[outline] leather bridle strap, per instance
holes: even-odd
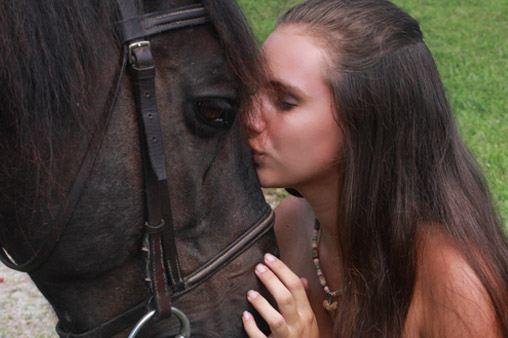
[[[184,278],[184,289],[173,294],[173,298],[175,299],[190,291],[211,277],[223,267],[224,267],[250,247],[258,240],[266,234],[272,227],[274,223],[275,216],[270,207],[267,204],[265,212],[262,216],[255,224],[239,237],[220,252],[202,265],[190,274]]]
[[[171,296],[175,299],[192,290],[211,277],[223,267],[250,247],[270,230],[274,221],[274,213],[267,205],[267,209],[260,219],[255,224],[218,254],[189,275],[184,278],[185,284],[185,288],[181,291]],[[112,319],[89,331],[77,334],[65,331],[60,325],[57,325],[57,332],[61,338],[107,338],[131,326],[149,310],[151,305],[149,299]]]
[[[66,331],[62,328],[60,322],[57,324],[55,329],[60,338],[109,338],[120,332],[125,330],[128,328],[148,311],[150,305],[145,301],[144,301],[116,317],[89,331],[83,333],[77,334]]]
[[[162,134],[157,107],[155,93],[155,68],[149,46],[140,44],[132,50],[133,62],[130,69],[132,75],[139,115],[139,120],[145,189],[146,215],[145,232],[148,236],[150,248],[150,268],[155,304],[159,316],[164,317],[171,315],[171,292],[169,285],[174,285],[181,279],[181,275],[174,237],[166,172],[164,149],[162,142]],[[169,268],[170,284],[166,279],[164,255],[167,249],[172,260],[168,265],[174,269]],[[168,247],[164,246],[168,241],[171,241]]]
[[[123,1],[118,3],[122,19],[119,24],[124,43],[128,45],[129,53],[130,67],[138,110],[145,188],[146,215],[145,232],[148,238],[149,252],[149,268],[154,302],[157,318],[163,318],[171,316],[171,304],[172,294],[183,290],[184,284],[176,246],[176,242],[170,203],[170,196],[168,188],[165,156],[160,122],[155,93],[155,66],[151,52],[150,44],[145,37],[158,33],[204,23],[208,21],[207,13],[202,5],[192,5],[141,16],[138,12],[142,9],[133,1]]]
[[[117,23],[124,43],[126,43],[171,30],[207,23],[209,20],[206,10],[202,5],[198,4],[180,7],[147,14],[141,16],[137,13],[142,5],[136,6],[135,0],[117,1],[121,12],[122,19]]]

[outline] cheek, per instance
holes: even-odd
[[[315,165],[319,167],[335,167],[337,164],[343,150],[343,134],[340,128],[335,121],[329,121],[325,124],[321,125],[321,128],[315,129],[312,138],[308,139],[306,153],[310,160],[315,162]]]
[[[294,162],[306,156],[314,147],[313,141],[307,137],[308,135],[306,129],[300,125],[281,123],[278,128],[274,128],[272,136],[273,147],[281,161],[286,165],[291,166],[295,166]]]

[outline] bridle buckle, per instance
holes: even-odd
[[[135,59],[134,54],[134,50],[137,49],[146,48],[150,49],[151,47],[150,42],[145,40],[143,41],[137,41],[130,44],[129,43],[128,49],[129,63],[132,64],[134,63]]]

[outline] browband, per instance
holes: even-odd
[[[190,5],[172,9],[165,10],[154,13],[145,14],[140,18],[133,2],[129,2],[122,4],[121,9],[122,15],[124,19],[118,22],[118,26],[124,43],[125,43],[170,30],[196,25],[204,24],[209,21],[208,15],[204,7],[200,4]]]

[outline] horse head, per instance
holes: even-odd
[[[31,278],[52,305],[59,319],[58,331],[61,336],[126,336],[143,313],[155,312],[154,318],[138,334],[148,337],[175,335],[180,329],[177,318],[167,313],[168,307],[178,308],[189,318],[193,337],[244,337],[240,318],[242,310],[248,307],[245,295],[250,288],[260,288],[252,272],[253,266],[262,259],[262,254],[275,248],[273,233],[268,229],[274,218],[261,193],[241,126],[241,110],[260,75],[255,41],[236,3],[228,1],[157,1],[133,2],[128,9],[122,8],[127,2],[92,2],[74,0],[44,4],[4,3],[0,13],[3,38],[1,80],[7,84],[0,94],[0,174],[0,240],[7,263],[13,267],[27,265]],[[150,54],[154,66],[152,84],[144,83],[147,72],[125,69],[144,67],[146,53]],[[172,227],[160,232],[169,222]]]

